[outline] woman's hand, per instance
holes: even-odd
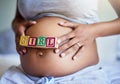
[[[15,21],[13,24],[14,29],[16,38],[16,49],[19,54],[22,55],[26,53],[26,48],[19,45],[20,37],[21,35],[25,35],[25,30],[29,27],[37,23],[35,22],[37,21]]]
[[[76,51],[76,53],[74,54],[72,59],[74,60],[75,59],[81,55],[83,50],[84,50],[84,47],[88,46],[86,45],[91,45],[91,42],[92,44],[94,40],[95,42],[96,37],[95,32],[94,34],[95,30],[94,25],[90,24],[81,24],[69,22],[63,22],[65,23],[60,23],[58,24],[65,27],[69,27],[73,29],[73,31],[67,34],[60,37],[58,37],[58,44],[61,44],[62,44],[62,45],[57,49],[56,48],[55,53],[60,53],[60,56],[63,57],[74,51]],[[69,40],[68,42],[64,43],[62,43],[64,44],[61,43],[65,41],[65,40]]]

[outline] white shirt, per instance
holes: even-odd
[[[72,21],[87,23],[93,23],[97,21],[98,21],[98,16],[97,12],[98,8],[98,0],[18,0],[18,8],[22,16],[27,20],[31,20],[37,17],[38,18],[42,16],[59,16]]]

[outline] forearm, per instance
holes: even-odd
[[[96,37],[100,37],[107,36],[111,35],[120,34],[120,18],[117,19],[112,21],[106,22],[102,22],[93,24],[93,30],[95,34]]]

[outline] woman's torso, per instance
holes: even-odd
[[[55,54],[53,49],[40,49],[28,48],[28,54],[26,56],[22,56],[21,58],[21,62],[22,66],[25,71],[26,72],[31,75],[38,76],[62,76],[70,74],[82,69],[91,65],[97,64],[98,60],[96,45],[95,40],[92,44],[84,48],[84,50],[82,50],[81,54],[77,59],[73,61],[72,58],[73,54],[77,51],[76,50],[72,50],[70,54],[62,58],[58,55],[60,54]],[[67,33],[71,31],[71,29],[62,27],[57,24],[59,22],[64,22],[65,20],[59,18],[51,17],[46,17],[39,19],[37,24],[28,29],[26,33],[31,36],[35,37],[40,36],[53,36],[57,37]],[[43,52],[43,56],[36,55],[36,54],[38,51],[42,51]],[[76,47],[78,47],[77,44]]]
[[[35,20],[41,17],[46,16],[56,16],[72,21],[82,23],[94,23],[98,20],[97,9],[97,0],[60,0],[33,0],[18,0],[18,8],[22,16],[27,20]],[[32,76],[32,74],[38,76],[45,76],[49,75],[56,76],[61,76],[65,75],[70,74],[86,67],[90,65],[96,64],[98,60],[97,55],[96,43],[94,41],[94,43],[87,47],[85,49],[79,58],[75,61],[71,60],[72,56],[70,55],[60,59],[59,54],[54,54],[53,50],[44,50],[42,51],[46,53],[43,58],[38,57],[30,56],[30,58],[25,58],[24,61],[26,64],[28,67],[26,68],[27,67],[23,67],[27,69],[26,70],[27,71],[31,70],[33,72],[30,72]],[[34,66],[37,65],[38,63],[38,68],[34,69]],[[55,21],[53,18],[52,22],[55,23]],[[49,28],[51,25],[52,24],[49,24]],[[45,19],[45,23],[46,25],[46,21]],[[27,62],[25,62],[27,60],[29,61]],[[39,70],[38,72],[35,70]],[[37,25],[40,26],[40,25],[41,24]],[[31,52],[33,51],[32,49]],[[54,27],[56,27],[55,25]]]
[[[69,19],[69,20],[78,22],[83,23],[93,23],[97,21],[98,21],[97,6],[98,0],[33,0],[35,1],[31,0],[18,0],[18,8],[21,14],[25,19],[29,20],[38,18],[44,16],[56,16],[63,17],[65,19]]]

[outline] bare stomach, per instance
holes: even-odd
[[[98,63],[98,56],[96,47],[96,43],[94,40],[93,44],[90,45],[84,48],[84,49],[81,53],[81,54],[76,60],[72,60],[72,54],[76,52],[76,50],[72,52],[68,55],[62,58],[57,54],[54,53],[54,49],[50,49],[34,48],[27,48],[27,53],[23,56],[21,56],[21,64],[25,72],[31,75],[36,76],[63,76],[74,73],[75,72],[85,68],[86,67],[93,65]],[[38,20],[36,21],[39,22],[35,25],[31,27],[26,31],[26,35],[33,36],[33,37],[42,36],[53,36],[58,37],[72,31],[70,28],[65,28],[58,25],[57,23],[63,21],[63,22],[66,20],[54,17],[45,17]],[[43,53],[42,57],[39,52],[43,52]]]

